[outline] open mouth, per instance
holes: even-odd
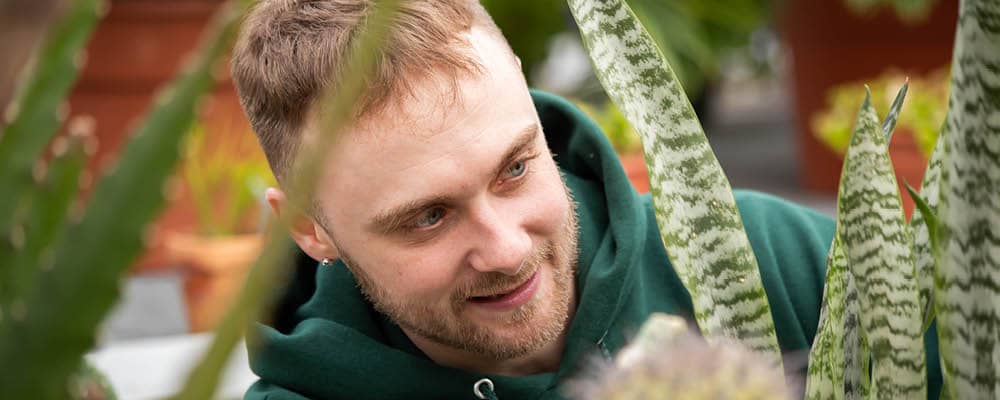
[[[510,290],[492,295],[471,297],[469,301],[473,303],[491,307],[492,308],[502,308],[515,307],[525,303],[532,298],[537,289],[539,277],[537,270],[528,280],[516,287]]]

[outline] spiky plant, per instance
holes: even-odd
[[[605,360],[595,360],[586,377],[576,379],[565,387],[570,397],[585,400],[649,400],[666,398],[684,400],[721,399],[764,400],[789,399],[784,376],[769,360],[737,343],[721,341],[711,346],[693,332],[682,318],[663,314],[653,314],[643,325],[631,344],[622,349],[613,363]]]
[[[176,163],[179,143],[195,115],[199,98],[212,86],[214,66],[228,48],[241,14],[250,1],[230,3],[218,14],[194,58],[172,83],[157,96],[155,105],[122,152],[118,163],[95,185],[87,202],[78,198],[77,185],[86,157],[86,136],[92,125],[83,120],[70,130],[79,134],[55,140],[55,157],[47,164],[39,163],[41,153],[54,136],[65,112],[63,102],[81,66],[81,50],[107,4],[98,0],[75,1],[66,16],[54,24],[38,55],[38,62],[6,113],[9,120],[0,137],[0,160],[4,162],[0,182],[7,193],[0,198],[0,280],[4,285],[0,295],[0,365],[15,366],[0,374],[0,384],[5,398],[34,399],[67,398],[70,375],[81,368],[84,353],[94,345],[96,329],[119,295],[119,278],[143,248],[144,231],[164,203],[164,186]]]
[[[963,0],[960,5],[948,118],[922,183],[922,198],[910,190],[921,212],[909,225],[905,220],[887,146],[906,88],[902,90],[882,125],[867,98],[860,109],[845,165],[838,198],[837,230],[830,251],[820,324],[810,357],[807,399],[925,398],[927,389],[923,336],[936,314],[945,380],[943,398],[997,398],[1000,394],[1000,209],[1000,26],[1000,2],[988,0]],[[672,72],[624,0],[568,0],[602,84],[642,137],[663,244],[694,301],[696,320],[711,343],[728,337],[777,359],[773,323],[755,264],[732,201],[731,191]]]

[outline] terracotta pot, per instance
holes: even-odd
[[[135,125],[147,112],[158,89],[170,81],[199,41],[203,30],[224,0],[111,0],[109,12],[96,28],[86,47],[86,64],[69,97],[70,118],[77,116],[92,116],[96,122],[96,135],[99,144],[97,152],[88,164],[88,174],[96,178],[115,160]],[[186,193],[177,192],[153,226],[149,249],[133,268],[144,271],[170,266],[162,247],[166,232],[194,232],[196,225],[194,208]],[[241,110],[226,68],[220,68],[214,90],[204,99],[201,119],[206,128],[212,131],[241,132],[249,134],[250,129]]]
[[[778,25],[789,53],[792,68],[796,126],[802,184],[809,190],[836,195],[841,169],[841,158],[818,141],[810,125],[813,116],[825,107],[829,90],[839,84],[875,77],[892,67],[906,73],[923,74],[949,64],[953,47],[958,5],[956,0],[936,1],[928,19],[917,25],[902,23],[890,8],[884,6],[873,17],[858,16],[846,9],[844,0],[794,0],[786,2],[780,10]]]
[[[650,191],[649,184],[648,173],[642,151],[628,154],[619,154],[619,158],[627,175],[629,180],[638,193],[642,194]]]
[[[190,328],[194,333],[213,329],[226,311],[232,304],[243,285],[250,267],[262,251],[263,240],[261,235],[252,234],[216,237],[208,237],[190,234],[173,234],[168,236],[164,242],[164,248],[170,261],[180,265],[184,274],[184,290]]]

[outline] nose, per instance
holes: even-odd
[[[476,244],[470,255],[470,264],[473,269],[482,272],[498,272],[508,275],[516,275],[520,270],[532,251],[532,239],[520,222],[521,218],[515,213],[506,213],[484,202],[482,206],[475,208],[471,219],[476,229]]]

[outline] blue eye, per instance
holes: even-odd
[[[523,175],[526,171],[526,161],[518,161],[510,166],[507,170],[507,174],[511,177],[519,177]]]
[[[417,228],[427,228],[431,227],[435,225],[443,218],[444,212],[442,208],[437,207],[427,211],[415,221],[414,226]]]

